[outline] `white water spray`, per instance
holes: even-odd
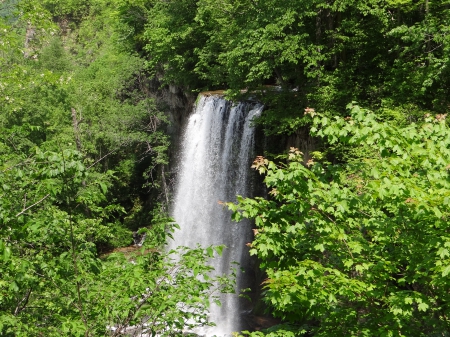
[[[214,259],[213,266],[218,273],[227,273],[235,260],[243,268],[248,268],[248,249],[246,245],[252,238],[249,223],[232,223],[230,214],[218,201],[235,201],[236,195],[249,196],[251,189],[249,175],[250,166],[253,158],[254,138],[254,129],[250,121],[261,113],[263,106],[257,103],[242,102],[235,105],[219,96],[201,96],[194,112],[190,117],[183,137],[178,179],[172,215],[181,228],[174,233],[174,239],[169,248],[180,246],[194,247],[198,244],[204,246],[225,244],[227,248],[223,253],[222,257]],[[210,320],[216,323],[216,327],[208,328],[200,332],[202,336],[231,336],[232,331],[239,331],[245,327],[241,318],[243,309],[237,294],[221,295],[222,307],[212,305]],[[237,290],[246,285],[244,275],[238,272],[237,281]]]

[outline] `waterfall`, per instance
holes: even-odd
[[[180,246],[195,247],[198,243],[203,246],[224,244],[228,248],[223,251],[222,257],[213,260],[212,265],[218,273],[227,273],[234,262],[238,262],[243,269],[249,269],[248,249],[245,244],[252,240],[250,224],[245,222],[237,224],[231,221],[231,214],[217,201],[234,201],[237,195],[250,196],[251,191],[249,170],[253,158],[254,138],[254,129],[251,123],[252,119],[260,114],[263,108],[261,104],[252,102],[241,102],[235,105],[219,96],[206,96],[202,95],[188,121],[182,140],[182,147],[172,215],[181,228],[174,233],[174,239],[169,248]],[[216,327],[208,328],[199,334],[207,336],[231,336],[232,331],[239,331],[246,327],[241,319],[243,310],[240,299],[237,294],[227,294],[221,296],[222,307],[212,305],[210,320],[216,323]],[[238,272],[237,279],[237,290],[247,286],[245,276]]]

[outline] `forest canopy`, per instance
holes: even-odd
[[[294,132],[296,127],[305,123],[302,107],[312,106],[331,115],[342,115],[348,102],[356,101],[370,109],[390,108],[407,109],[413,113],[418,109],[445,113],[448,107],[449,73],[449,10],[447,2],[377,1],[269,1],[234,1],[185,0],[181,1],[157,1],[149,10],[151,18],[143,30],[144,49],[149,57],[147,64],[167,81],[183,84],[189,89],[218,87],[227,88],[232,98],[245,88],[252,92],[266,85],[278,85],[287,90],[293,90],[297,93],[289,96],[289,103],[270,97],[260,97],[269,107],[262,121],[267,121],[268,132],[275,133]]]

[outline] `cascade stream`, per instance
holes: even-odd
[[[261,113],[263,105],[253,102],[242,102],[234,104],[217,95],[201,95],[194,111],[189,118],[182,139],[181,153],[172,215],[181,228],[174,233],[174,240],[170,243],[169,248],[180,246],[194,247],[198,244],[204,246],[225,244],[226,248],[221,257],[213,259],[212,264],[217,273],[227,273],[236,261],[240,264],[237,269],[249,270],[250,266],[246,244],[252,240],[250,223],[242,222],[238,224],[231,221],[230,212],[217,202],[220,201],[236,201],[236,195],[251,196],[250,166],[254,155],[254,129],[250,121]],[[239,331],[246,328],[242,317],[245,310],[241,304],[242,300],[235,294],[221,295],[222,306],[212,305],[210,320],[216,323],[216,327],[210,327],[198,333],[203,336],[231,336],[232,331]],[[245,275],[238,271],[237,280],[237,290],[250,286]]]

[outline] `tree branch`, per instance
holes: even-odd
[[[20,216],[21,215],[31,208],[35,206],[43,201],[50,196],[50,193],[49,193],[46,195],[41,199],[35,203],[25,208],[20,212],[17,215],[16,213],[16,217]]]
[[[31,292],[32,292],[32,288],[30,288],[27,292],[24,298],[18,303],[14,313],[14,316],[16,316],[27,306]],[[22,304],[23,302],[23,306]]]

